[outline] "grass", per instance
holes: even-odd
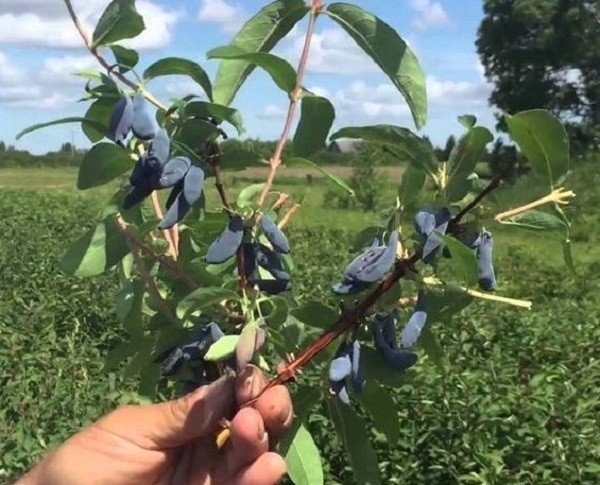
[[[484,302],[477,303],[446,324],[437,323],[432,327],[444,351],[445,370],[441,372],[426,357],[414,371],[412,382],[393,391],[391,397],[399,406],[400,439],[389,445],[378,431],[372,430],[384,483],[593,483],[600,472],[600,440],[597,417],[600,406],[600,375],[596,348],[600,333],[600,308],[597,295],[600,290],[600,175],[592,164],[575,173],[573,183],[578,194],[572,212],[576,222],[574,234],[577,277],[565,271],[558,235],[510,230],[494,225],[499,293],[533,300],[532,312]],[[124,338],[113,309],[118,280],[111,274],[86,280],[65,276],[56,264],[66,245],[95,223],[110,190],[101,189],[79,194],[73,190],[74,171],[51,171],[0,171],[0,185],[13,184],[13,189],[0,189],[0,216],[4,222],[0,254],[0,482],[13,480],[44,453],[81,427],[121,403],[136,401],[136,382],[117,373],[102,370],[105,353]],[[350,231],[371,224],[375,214],[324,210],[321,205],[324,186],[316,184],[289,230],[296,262],[295,291],[305,299],[330,297],[329,286],[348,260]],[[328,482],[348,483],[352,481],[340,443],[322,410],[310,418],[309,427],[323,453]],[[518,199],[529,200],[539,191],[537,181],[524,179],[498,196],[498,208]],[[65,186],[43,188],[46,180],[62,180]],[[292,183],[285,190],[306,190],[301,184]],[[234,191],[244,186],[241,182],[234,185]]]

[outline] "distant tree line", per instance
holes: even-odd
[[[18,150],[12,145],[7,146],[4,141],[0,141],[0,168],[22,167],[26,168],[79,166],[87,150],[78,149],[70,143],[64,143],[59,150],[42,155],[35,155],[23,150]],[[263,166],[262,160],[269,159],[275,148],[276,142],[253,139],[240,140],[230,139],[221,144],[225,169],[234,169],[249,166]],[[481,176],[488,176],[501,170],[506,171],[510,167],[514,176],[524,170],[513,147],[504,145],[500,139],[489,151],[478,167],[478,171]],[[364,163],[368,163],[363,154],[349,154],[323,150],[310,157],[316,162],[323,165],[353,166]],[[384,150],[377,150],[378,166],[393,166],[406,162],[397,158]],[[436,148],[435,152],[440,161],[447,161],[457,141],[450,135],[443,148]],[[291,155],[292,143],[286,145],[284,152],[284,158]],[[375,149],[367,147],[366,152],[370,153]]]

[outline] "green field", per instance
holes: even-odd
[[[443,372],[425,357],[412,374],[412,381],[393,391],[391,397],[401,403],[399,443],[389,444],[378,431],[372,430],[385,483],[595,483],[600,472],[600,369],[597,346],[600,335],[600,170],[590,162],[576,171],[573,183],[578,195],[573,206],[576,276],[568,272],[563,262],[559,235],[511,231],[494,226],[499,293],[534,301],[533,311],[526,311],[484,302],[473,305],[447,325],[436,324],[433,329],[444,351]],[[67,169],[37,170],[0,170],[0,216],[3,222],[0,253],[0,482],[13,480],[55,444],[118,404],[137,401],[135,379],[102,370],[103,356],[124,337],[113,310],[117,279],[111,273],[88,281],[63,275],[56,264],[66,245],[98,221],[102,203],[111,195],[107,188],[78,194],[74,188],[75,171]],[[308,191],[305,204],[289,228],[297,267],[294,290],[308,298],[330,297],[329,287],[335,276],[330,267],[342,270],[349,257],[349,232],[377,221],[377,214],[331,210],[321,207],[325,184],[309,185],[303,175],[286,178],[284,188],[299,197]],[[352,483],[351,475],[334,429],[320,413],[313,414],[309,427],[324,455],[327,483]],[[525,178],[498,196],[498,208],[518,195],[524,201],[541,192],[535,180]],[[238,181],[233,190],[240,190],[244,184]],[[214,201],[212,190],[207,199]]]

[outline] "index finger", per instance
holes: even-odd
[[[263,394],[263,391],[268,381],[260,369],[252,365],[248,365],[240,372],[236,378],[236,397],[239,407],[255,399],[257,400],[250,405],[257,410],[263,419],[265,428],[269,434],[271,441],[279,439],[290,427],[293,419],[293,408],[291,399],[288,391],[286,387],[282,385],[278,385],[268,389]]]

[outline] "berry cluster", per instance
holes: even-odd
[[[414,348],[427,321],[427,292],[421,288],[418,293],[415,307],[410,318],[401,332],[400,345],[397,340],[398,314],[397,309],[388,314],[377,314],[370,321],[374,345],[385,363],[392,369],[403,371],[413,366],[418,361],[418,356]],[[392,232],[387,245],[381,245],[377,238],[372,245],[350,263],[345,272],[342,282],[333,286],[333,292],[343,295],[355,293],[365,290],[373,283],[380,282],[391,271],[395,264],[398,244],[398,232]],[[445,235],[453,218],[451,211],[447,208],[436,209],[427,206],[416,213],[414,227],[420,243],[421,259],[428,264],[433,264],[437,255],[443,246],[445,256],[451,259],[451,254],[444,245],[439,235]],[[350,403],[346,383],[349,378],[355,392],[360,393],[364,386],[365,378],[360,366],[360,344],[354,336],[351,343],[343,341],[329,367],[329,376],[331,389],[344,403]],[[459,240],[467,246],[475,250],[478,269],[480,287],[487,291],[494,291],[496,283],[492,259],[493,240],[491,233],[483,229],[475,234],[466,234],[457,230]]]
[[[109,124],[109,137],[114,141],[121,144],[125,143],[130,133],[143,141],[151,141],[148,151],[141,156],[135,166],[130,179],[131,188],[124,201],[123,208],[128,209],[141,202],[156,190],[173,188],[166,203],[168,211],[158,227],[162,229],[169,229],[182,220],[196,202],[200,199],[203,189],[205,174],[201,168],[192,165],[191,161],[185,157],[177,157],[170,159],[170,141],[165,129],[158,129],[149,105],[141,94],[136,94],[133,99],[127,96],[121,99],[114,107]]]

